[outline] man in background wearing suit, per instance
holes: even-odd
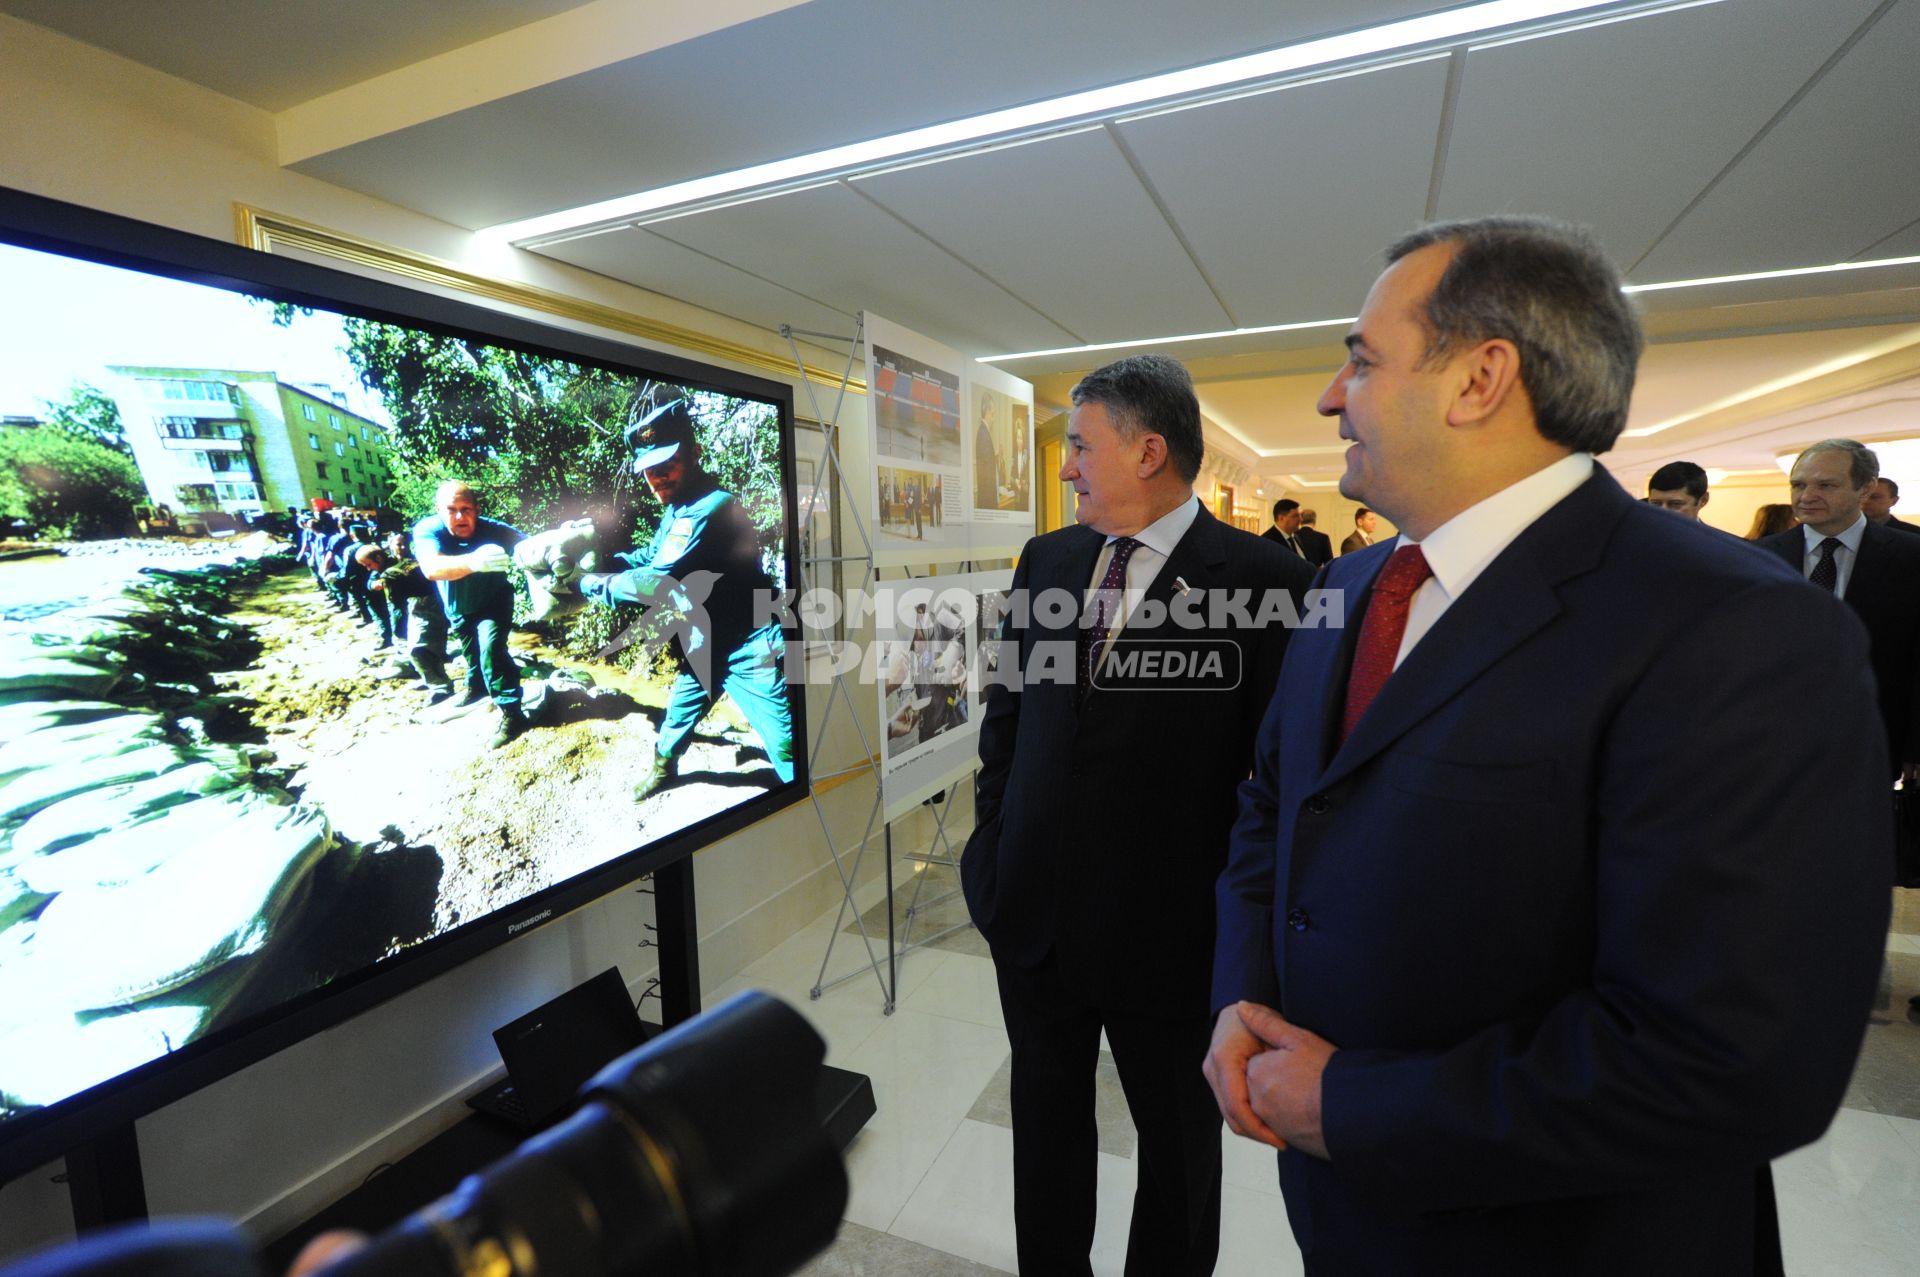
[[[1892,509],[1899,501],[1899,489],[1895,480],[1882,476],[1867,487],[1862,505],[1863,511],[1869,520],[1890,530],[1908,533],[1920,533],[1920,525],[1905,522],[1892,514]]]
[[[1306,560],[1315,567],[1322,566],[1334,557],[1330,538],[1316,528],[1317,514],[1315,510],[1303,508],[1299,511],[1301,525],[1296,536]]]
[[[1689,461],[1675,461],[1662,466],[1650,476],[1648,482],[1647,503],[1694,521],[1700,521],[1702,509],[1710,499],[1708,475],[1703,468]]]
[[[1298,533],[1302,525],[1299,501],[1283,498],[1275,502],[1272,508],[1273,525],[1261,534],[1264,539],[1278,543],[1297,556],[1305,557],[1304,549],[1298,539]]]
[[[1374,512],[1363,505],[1357,509],[1354,516],[1355,530],[1341,543],[1340,554],[1345,555],[1365,548],[1373,544],[1373,534],[1377,526],[1377,517]]]
[[[1808,447],[1796,460],[1789,477],[1799,527],[1758,541],[1818,586],[1844,599],[1867,628],[1881,716],[1891,762],[1905,787],[1920,783],[1920,542],[1875,521],[1868,508],[1878,488],[1891,487],[1891,481],[1878,478],[1878,455],[1854,440],[1829,439]],[[1909,1006],[1920,1012],[1920,993],[1909,997]],[[1897,486],[1884,508],[1897,501]]]
[[[1220,889],[1214,1004],[1220,1014],[1205,1070],[1233,1130],[1280,1148],[1280,1183],[1309,1274],[1745,1274],[1780,1270],[1768,1160],[1821,1134],[1838,1106],[1863,1036],[1888,922],[1888,805],[1864,631],[1854,617],[1763,554],[1632,499],[1595,461],[1624,427],[1642,335],[1617,273],[1588,233],[1541,219],[1501,217],[1431,226],[1395,244],[1347,340],[1349,358],[1318,404],[1350,444],[1340,491],[1391,518],[1400,537],[1335,561],[1324,584],[1347,591],[1346,630],[1296,633],[1257,746]],[[1780,748],[1782,695],[1807,686],[1819,670],[1812,712],[1793,714],[1794,748]],[[1675,705],[1711,705],[1683,734],[1668,731]]]
[[[1199,408],[1186,370],[1168,357],[1148,354],[1104,366],[1075,386],[1062,478],[1076,489],[1078,524],[1029,540],[1018,562],[1001,639],[1001,669],[1014,677],[989,689],[980,732],[975,828],[961,861],[970,912],[992,949],[1012,1056],[1015,1216],[1020,1271],[1037,1274],[1089,1274],[1096,1191],[1095,1069],[1104,1028],[1139,1136],[1139,1172],[1125,1272],[1154,1277],[1211,1274],[1217,1251],[1221,1172],[1219,1115],[1198,1069],[1212,1029],[1207,987],[1213,936],[1212,885],[1223,865],[1238,783],[1248,774],[1254,732],[1269,700],[1289,632],[1281,625],[1258,626],[1261,600],[1304,589],[1313,574],[1301,558],[1214,519],[1191,492],[1203,455]],[[1146,650],[1214,652],[1227,658],[1216,676],[1172,688],[1131,684],[1115,675],[1121,654]],[[1213,610],[1237,591],[1249,616]]]
[[[1800,526],[1757,541],[1818,587],[1846,601],[1866,627],[1890,764],[1911,779],[1920,777],[1920,542],[1887,530],[1863,515],[1862,502],[1878,473],[1877,454],[1854,440],[1830,439],[1812,445],[1797,457],[1788,480]]]

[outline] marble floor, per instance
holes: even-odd
[[[829,912],[710,995],[711,1002],[748,986],[778,994],[805,1013],[829,1042],[828,1062],[870,1076],[879,1111],[847,1151],[852,1193],[838,1241],[803,1271],[809,1277],[941,1277],[1015,1272],[1006,1044],[990,961],[956,894],[938,900],[952,885],[950,870],[924,869],[923,908],[913,922],[919,937],[955,927],[900,962],[896,1009],[887,1016],[879,981],[867,971],[810,999],[830,938],[834,946],[828,977],[861,969],[865,955],[853,920]],[[1909,1015],[1907,998],[1920,991],[1920,891],[1898,892],[1887,969],[1846,1104],[1824,1138],[1777,1161],[1775,1169],[1787,1270],[1796,1277],[1904,1277],[1920,1270],[1920,1015]],[[1283,1277],[1303,1271],[1287,1227],[1269,1152],[1227,1135],[1219,1277]],[[1121,1274],[1134,1174],[1134,1135],[1112,1066],[1103,1063],[1100,1088],[1099,1217],[1092,1268],[1103,1277]],[[870,934],[884,947],[885,909],[877,906],[864,915]]]

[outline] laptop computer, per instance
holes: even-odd
[[[505,1080],[467,1100],[469,1106],[531,1132],[545,1128],[568,1110],[582,1085],[608,1063],[644,1043],[648,1035],[617,968],[611,968],[493,1032],[508,1074]]]

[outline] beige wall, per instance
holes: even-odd
[[[654,962],[639,946],[649,909],[637,892],[622,891],[138,1122],[149,1202],[156,1213],[206,1213],[248,1219],[263,1236],[280,1231],[465,1112],[462,1099],[499,1065],[490,1037],[493,1027],[615,963],[636,989]],[[259,111],[12,18],[0,16],[0,184],[232,241],[237,201],[779,353],[786,347],[774,334],[511,250],[487,257],[457,228],[276,167],[273,119]],[[702,982],[713,989],[837,899],[840,885],[810,806],[803,802],[697,856]],[[67,1233],[67,1199],[48,1169],[0,1188],[0,1262],[23,1247]],[[857,839],[871,799],[871,781],[856,780],[830,794],[825,807],[839,839]],[[827,751],[828,765],[860,756],[844,705]],[[812,697],[816,716],[827,698]]]
[[[1756,513],[1763,504],[1790,502],[1790,495],[1784,474],[1771,476],[1731,477],[1711,487],[1708,502],[1702,513],[1702,520],[1714,526],[1741,536],[1746,534]]]

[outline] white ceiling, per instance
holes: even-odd
[[[865,309],[976,355],[1346,318],[1358,306],[1385,243],[1424,219],[1503,211],[1544,212],[1591,224],[1637,284],[1920,254],[1920,0],[1721,0],[1483,48],[1438,46],[1392,64],[870,172],[540,247],[550,257],[757,324],[847,333]],[[867,0],[333,0],[325,6],[252,0],[0,0],[7,11],[274,112],[289,167],[474,229],[796,154],[1421,13],[1433,0],[1203,0],[973,0],[963,5]],[[1613,464],[1623,472],[1685,455],[1725,468],[1770,466],[1773,453],[1819,434],[1912,432],[1920,387],[1920,264],[1642,295],[1653,335],[1632,427]],[[1328,483],[1340,454],[1311,404],[1338,360],[1339,327],[1170,345],[1193,365],[1218,441],[1257,474],[1306,487]],[[1055,403],[1103,353],[1004,361]]]

